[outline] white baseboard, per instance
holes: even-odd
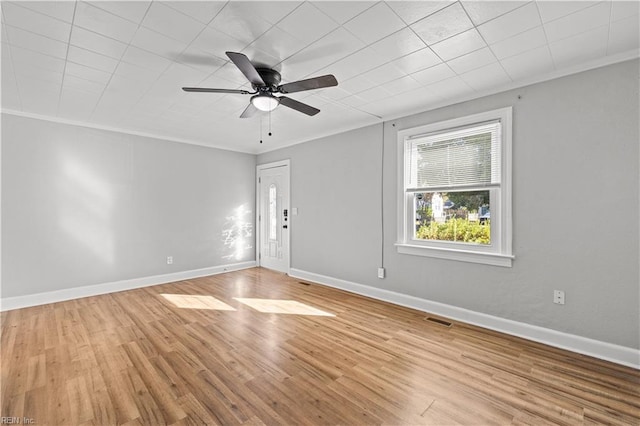
[[[309,272],[292,268],[289,275],[296,278],[314,282],[380,300],[434,314],[470,324],[497,331],[578,353],[609,361],[634,368],[640,369],[640,351],[636,349],[600,341],[541,327],[498,317],[391,291],[377,288]]]
[[[217,274],[256,267],[256,261],[248,261],[193,270],[183,271],[160,275],[132,279],[100,284],[59,290],[22,296],[4,298],[0,299],[0,311],[5,311],[87,297],[116,292],[150,286]]]

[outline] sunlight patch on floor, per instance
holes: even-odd
[[[321,316],[327,316],[334,317],[334,314],[328,313],[308,305],[296,301],[290,300],[267,299],[251,298],[240,298],[234,297],[235,300],[256,310],[263,313],[289,314],[298,315]]]
[[[225,311],[236,311],[236,309],[229,305],[211,296],[201,295],[171,294],[161,294],[162,297],[174,305],[179,308],[194,309],[218,310]]]

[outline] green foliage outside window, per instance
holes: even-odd
[[[470,221],[460,218],[452,218],[443,223],[439,223],[432,221],[428,224],[421,225],[416,232],[416,238],[421,239],[462,242],[468,243],[485,244],[490,244],[490,220],[482,224],[478,222]]]

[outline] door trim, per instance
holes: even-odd
[[[287,173],[285,174],[285,178],[289,192],[287,203],[284,207],[290,212],[291,195],[290,174],[291,174],[290,159],[285,159],[279,161],[256,165],[256,172],[255,180],[256,188],[256,202],[255,207],[256,238],[255,257],[257,266],[261,267],[260,247],[261,249],[261,233],[259,216],[260,214],[260,172],[264,170],[285,166],[287,166]],[[289,222],[289,231],[286,236],[287,241],[286,248],[286,255],[287,261],[286,270],[286,274],[289,275],[291,268],[291,259],[290,255],[291,251],[290,247],[291,239],[291,222]]]

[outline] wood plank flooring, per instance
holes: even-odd
[[[314,284],[307,284],[271,271],[257,268],[225,274],[2,313],[1,356],[1,417],[29,418],[38,425],[174,425],[233,424],[450,425],[640,424],[640,371],[456,322],[449,327],[425,319],[427,314]]]

